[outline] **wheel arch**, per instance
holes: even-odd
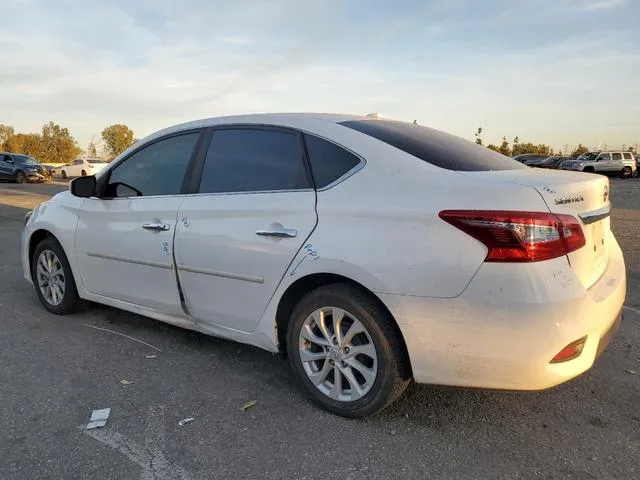
[[[287,288],[279,300],[276,312],[276,329],[278,345],[278,350],[282,353],[286,352],[286,342],[289,319],[295,307],[305,295],[311,291],[324,286],[341,283],[351,285],[361,290],[378,302],[387,314],[392,323],[395,330],[401,340],[403,352],[405,359],[404,365],[406,365],[408,370],[405,374],[412,377],[411,365],[407,348],[404,336],[397,322],[389,309],[375,293],[360,283],[352,279],[342,275],[331,273],[313,273],[300,278],[287,287]]]
[[[33,255],[38,244],[47,238],[51,238],[57,242],[62,246],[61,242],[56,237],[52,232],[43,228],[34,231],[29,238],[28,247],[28,256],[29,272],[31,272]]]

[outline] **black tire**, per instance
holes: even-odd
[[[82,170],[81,172],[81,176],[86,176],[87,174],[85,170]]]
[[[21,171],[17,171],[15,175],[15,182],[19,184],[22,184],[26,182],[26,175]]]
[[[61,174],[62,179],[66,179],[68,178],[67,174],[65,170],[63,170],[62,169]]]
[[[631,177],[633,173],[631,167],[627,166],[626,166],[621,170],[620,174],[620,178],[626,179]]]
[[[87,302],[79,298],[72,271],[65,253],[58,241],[51,237],[48,237],[41,241],[35,248],[31,261],[31,275],[38,298],[45,308],[49,312],[59,315],[64,315],[78,311],[86,307]],[[38,258],[44,250],[50,250],[57,256],[60,262],[64,273],[65,285],[65,290],[62,301],[57,305],[53,305],[48,302],[42,293],[38,285],[38,280],[36,271]]]
[[[593,167],[585,167],[583,170],[583,172],[590,173],[595,173],[595,171]]]
[[[326,410],[345,417],[358,418],[377,413],[397,400],[406,389],[411,380],[409,362],[403,342],[392,319],[377,299],[355,286],[344,283],[321,287],[308,293],[296,306],[289,320],[287,332],[287,351],[290,364],[298,380],[314,402]],[[333,399],[323,393],[311,382],[304,369],[298,346],[300,333],[305,321],[315,310],[329,306],[340,308],[355,316],[366,329],[374,345],[378,359],[376,377],[370,390],[362,397],[353,401],[341,401]]]

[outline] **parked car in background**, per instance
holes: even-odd
[[[557,156],[550,156],[545,159],[536,165],[536,167],[541,168],[557,169],[560,163],[565,162],[568,158],[564,156],[555,155]]]
[[[637,170],[636,162],[631,152],[625,151],[607,151],[605,152],[599,152],[596,156],[584,154],[579,157],[575,160],[566,161],[561,164],[560,168],[564,170],[571,170],[602,174],[607,175],[618,175],[622,178],[629,178],[635,174]]]
[[[3,180],[13,181],[18,183],[33,182],[40,182],[45,181],[51,178],[54,170],[49,167],[42,165],[33,158],[25,154],[9,153],[0,153],[0,179]]]
[[[56,195],[27,215],[22,238],[22,266],[44,308],[55,314],[68,314],[91,300],[183,327],[249,344],[275,352],[285,350],[300,385],[320,406],[344,416],[361,417],[379,411],[399,398],[412,379],[421,383],[515,390],[540,390],[568,381],[589,369],[617,329],[626,290],[625,259],[610,227],[609,179],[602,176],[530,168],[480,145],[416,124],[358,116],[309,114],[264,114],[206,119],[170,127],[145,138],[120,155],[101,173],[73,179],[69,190]]]
[[[80,158],[70,163],[57,168],[56,170],[63,179],[66,179],[70,177],[76,177],[80,176],[93,175],[99,172],[109,164],[99,159],[84,159]]]
[[[526,165],[531,165],[540,162],[548,157],[548,155],[536,154],[521,154],[513,157],[512,158],[517,161]]]

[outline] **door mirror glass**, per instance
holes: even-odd
[[[75,179],[70,182],[70,191],[72,195],[79,197],[86,198],[96,196],[97,193],[96,188],[97,190],[96,184],[97,185],[95,176],[85,176],[83,177],[79,177]]]

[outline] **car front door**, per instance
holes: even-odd
[[[175,244],[176,265],[187,308],[192,318],[203,326],[225,327],[246,332],[253,331],[287,269],[315,227],[317,219],[315,207],[316,197],[310,173],[304,158],[301,137],[298,132],[272,128],[237,127],[215,129],[203,164],[201,178],[195,195],[186,197],[179,210]]]
[[[6,154],[0,154],[0,179],[6,180],[14,178],[13,177],[12,173],[13,169],[12,161],[10,156]]]
[[[607,152],[605,153],[600,153],[596,160],[595,165],[595,172],[608,172],[612,169],[611,160],[611,154]]]
[[[88,198],[82,203],[76,234],[75,254],[84,286],[92,294],[150,308],[167,314],[178,315],[183,314],[173,261],[173,242],[177,212],[184,199],[184,183],[190,163],[194,161],[200,130],[165,137],[144,145],[115,166],[99,182],[101,193],[100,198]]]

